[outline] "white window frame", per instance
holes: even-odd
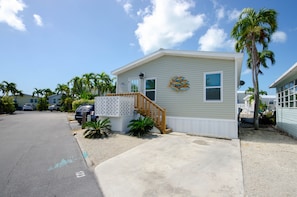
[[[213,72],[205,72],[204,75],[204,83],[203,81],[204,85],[203,87],[204,89],[204,102],[223,102],[223,71],[215,71]],[[206,76],[211,74],[220,74],[220,86],[218,86],[206,87]],[[207,100],[206,97],[206,89],[210,89],[213,88],[220,88],[220,100]]]
[[[139,78],[129,78],[128,83],[128,91],[131,92],[132,92],[131,85],[132,85],[132,81],[138,81],[138,92],[142,91],[140,90],[141,84],[140,85],[141,82]]]
[[[144,81],[144,94],[145,96],[147,91],[146,88],[146,84],[147,80],[155,80],[155,87],[154,92],[155,90],[155,96],[154,100],[151,101],[156,102],[157,94],[157,79],[155,78],[145,78]],[[150,90],[148,91],[152,91],[154,90]]]
[[[281,108],[297,108],[297,78],[293,80],[278,88],[277,89],[277,106]]]

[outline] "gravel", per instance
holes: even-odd
[[[240,131],[241,147],[243,170],[244,182],[245,196],[271,196],[269,197],[278,196],[297,196],[297,141],[291,137],[272,128],[262,128],[259,130],[255,130],[251,128],[241,128]]]

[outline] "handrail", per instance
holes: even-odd
[[[134,97],[134,107],[141,115],[151,117],[154,122],[156,127],[160,130],[162,134],[166,134],[167,133],[166,126],[166,109],[161,108],[161,107],[152,101],[146,96],[143,94],[139,92],[134,92],[136,93],[110,93],[105,96],[119,96]]]

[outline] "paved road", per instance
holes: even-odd
[[[98,186],[93,172],[89,171],[83,157],[88,155],[82,154],[77,143],[71,134],[69,125],[65,113],[55,112],[41,112],[35,111],[33,112],[16,112],[15,115],[0,115],[0,196],[3,197],[11,196],[16,197],[20,196],[33,197],[48,197],[55,196],[60,197],[103,196]]]

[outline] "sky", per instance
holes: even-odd
[[[275,53],[276,64],[272,65],[267,61],[269,68],[262,70],[264,74],[259,76],[260,88],[270,94],[275,94],[275,90],[268,87],[296,62],[297,26],[295,0],[288,0],[284,3],[278,0],[243,0],[239,1],[229,0],[83,0],[0,0],[0,82],[5,81],[16,83],[19,90],[26,94],[32,94],[35,88],[40,89],[49,88],[54,91],[58,84],[65,84],[73,78],[77,76],[81,77],[84,73],[106,73],[112,77],[111,72],[118,68],[141,58],[161,48],[165,49],[203,51],[228,52],[234,52],[234,40],[230,37],[230,33],[242,9],[249,7],[253,8],[257,11],[262,8],[277,10],[278,15],[277,19],[278,25],[277,31],[273,34],[269,49]],[[245,54],[242,66],[241,80],[246,82],[239,90],[245,91],[249,87],[253,87],[251,73],[246,64],[247,55]]]

